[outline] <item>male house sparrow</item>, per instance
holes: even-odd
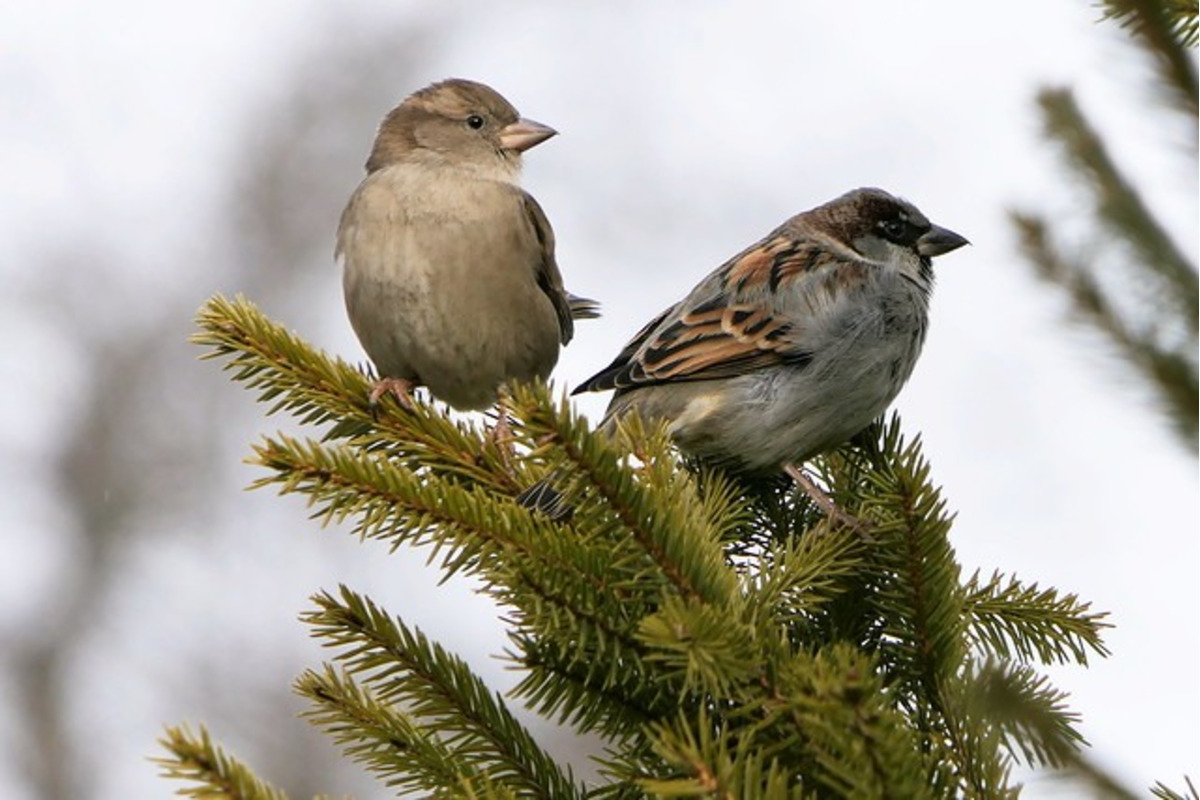
[[[635,408],[645,420],[667,420],[669,433],[683,452],[739,473],[759,474],[784,469],[829,512],[833,504],[795,465],[847,441],[885,411],[912,373],[926,334],[928,302],[933,283],[931,259],[967,244],[965,237],[933,224],[912,204],[874,188],[861,188],[794,217],[706,277],[682,301],[670,307],[637,333],[610,365],[576,388],[573,393],[616,389],[602,425],[610,430],[622,415]]]
[[[555,260],[553,231],[538,202],[518,186],[522,153],[556,134],[552,128],[521,117],[512,105],[488,85],[454,78],[432,85],[409,96],[383,119],[366,165],[367,175],[351,197],[338,227],[336,255],[344,265],[344,297],[351,325],[382,378],[370,394],[373,403],[389,389],[407,406],[412,388],[425,385],[434,396],[461,410],[481,409],[496,401],[499,387],[512,379],[546,378],[558,359],[559,347],[572,339],[574,318],[595,316],[595,303],[567,294]]]

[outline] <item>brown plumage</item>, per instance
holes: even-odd
[[[607,426],[633,408],[645,419],[664,420],[683,451],[743,472],[771,471],[809,458],[846,441],[883,412],[909,378],[924,340],[932,281],[931,258],[964,245],[965,238],[930,223],[913,205],[877,189],[859,189],[794,217],[708,275],[681,301],[663,312],[634,336],[610,365],[579,386],[574,392],[616,390],[605,420]]]
[[[595,304],[567,294],[556,262],[554,232],[537,201],[518,186],[522,152],[556,134],[550,127],[520,117],[515,108],[493,89],[477,82],[454,79],[435,84],[411,95],[383,120],[367,163],[367,176],[348,202],[338,229],[337,255],[343,263],[346,304],[353,329],[383,379],[371,397],[390,389],[405,403],[413,387],[426,385],[433,395],[459,409],[482,409],[495,401],[499,387],[513,379],[546,378],[557,361],[559,349],[573,338],[573,319],[595,315]]]

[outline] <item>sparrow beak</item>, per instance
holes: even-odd
[[[921,236],[916,243],[918,252],[921,256],[929,258],[942,255],[970,243],[966,238],[948,229],[933,224],[930,230]]]
[[[556,130],[545,125],[528,119],[521,118],[501,129],[499,133],[500,142],[504,149],[515,151],[519,153],[531,148],[557,134]]]

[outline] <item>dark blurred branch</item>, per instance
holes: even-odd
[[[1198,43],[1198,3],[1194,0],[1105,0],[1105,17],[1114,20],[1129,31],[1136,41],[1153,59],[1162,83],[1170,92],[1175,103],[1196,118],[1198,110],[1198,86],[1195,60],[1191,51]]]
[[[79,797],[76,787],[77,768],[75,748],[65,726],[66,715],[63,669],[63,649],[58,641],[48,641],[15,654],[13,666],[16,683],[21,689],[14,716],[22,721],[24,738],[20,748],[23,771],[38,800],[68,800]]]
[[[1073,310],[1087,323],[1104,333],[1122,355],[1140,371],[1157,391],[1181,435],[1188,441],[1195,442],[1198,434],[1197,407],[1200,400],[1195,362],[1175,352],[1162,349],[1153,338],[1132,332],[1092,277],[1090,270],[1058,251],[1051,242],[1046,222],[1040,217],[1014,212],[1010,216],[1017,229],[1022,252],[1042,278],[1063,288],[1071,298]]]
[[[69,299],[48,311],[61,317],[60,330],[70,330],[85,350],[90,368],[83,377],[80,394],[87,398],[67,430],[53,464],[61,507],[68,511],[76,532],[70,544],[72,563],[53,595],[52,607],[42,609],[39,624],[10,652],[22,699],[18,718],[23,720],[25,768],[39,800],[75,800],[93,795],[94,789],[87,781],[89,751],[70,728],[69,675],[106,601],[121,578],[121,555],[136,527],[135,518],[182,507],[199,484],[212,455],[211,438],[165,418],[157,390],[171,372],[172,350],[183,349],[171,336],[172,322],[104,337],[94,335],[99,326],[93,305],[78,307]],[[97,256],[80,253],[68,263],[83,264]],[[198,409],[206,404],[200,392],[188,392]]]
[[[251,289],[274,306],[296,306],[311,320],[341,303],[313,299],[309,275],[333,276],[332,239],[341,205],[359,179],[373,128],[390,103],[412,89],[414,68],[432,39],[428,23],[399,29],[375,24],[352,29],[337,10],[320,51],[300,54],[294,80],[282,82],[275,97],[259,98],[257,115],[245,123],[230,174],[223,225],[208,233],[214,243],[229,242],[230,258],[165,249],[155,265],[170,264],[176,279],[166,285],[145,281],[135,254],[106,253],[89,237],[33,261],[28,284],[14,289],[43,315],[88,367],[73,377],[72,396],[82,398],[76,414],[47,445],[57,504],[69,521],[68,530],[44,530],[46,538],[69,538],[70,565],[49,600],[0,651],[0,666],[11,671],[18,700],[10,710],[19,741],[10,757],[27,779],[29,796],[42,800],[82,800],[97,796],[101,783],[88,778],[103,763],[113,743],[71,725],[78,712],[70,681],[96,644],[88,636],[126,586],[127,552],[146,534],[177,535],[157,522],[172,515],[203,527],[206,515],[220,516],[220,506],[210,500],[224,441],[218,433],[250,409],[200,365],[185,340],[187,325],[199,300],[220,285]],[[229,708],[218,720],[225,728],[275,731],[255,757],[280,768],[300,794],[312,795],[311,786],[328,785],[334,769],[325,744],[302,725],[285,733],[279,718],[293,716],[289,694],[270,695],[245,675],[232,675],[220,664],[178,663],[170,667],[189,673],[181,685],[202,685],[204,670],[216,672]]]
[[[1044,215],[1019,210],[1011,213],[1021,249],[1039,277],[1063,289],[1071,300],[1072,310],[1081,321],[1101,332],[1145,379],[1146,385],[1157,395],[1180,438],[1193,453],[1197,453],[1198,429],[1197,349],[1200,324],[1200,285],[1196,265],[1190,262],[1129,179],[1115,163],[1104,140],[1080,108],[1070,88],[1043,89],[1037,97],[1046,136],[1063,153],[1068,177],[1085,188],[1094,208],[1090,234],[1083,245],[1067,250]],[[1196,123],[1197,85],[1195,58],[1190,48],[1196,41],[1196,2],[1172,0],[1108,0],[1105,13],[1128,30],[1133,43],[1148,54],[1155,65],[1159,84],[1179,100],[1171,105]],[[1120,263],[1123,275],[1101,275],[1101,267]]]
[[[1128,246],[1138,260],[1139,272],[1155,274],[1167,283],[1162,297],[1176,304],[1193,336],[1200,317],[1196,295],[1200,288],[1196,271],[1147,207],[1134,187],[1113,162],[1103,141],[1080,110],[1071,91],[1064,89],[1047,89],[1038,94],[1038,103],[1041,108],[1047,137],[1060,145],[1073,173],[1086,182],[1095,200],[1097,216],[1105,235],[1118,239]]]
[[[1185,776],[1184,779],[1186,786],[1186,791],[1180,792],[1172,789],[1162,782],[1158,782],[1152,789],[1153,796],[1162,800],[1200,800],[1200,794],[1190,777]]]

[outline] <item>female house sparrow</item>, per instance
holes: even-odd
[[[409,96],[383,120],[366,166],[368,174],[352,196],[339,222],[336,255],[344,265],[344,297],[351,325],[382,378],[371,393],[372,404],[389,389],[407,407],[413,387],[426,385],[434,396],[461,410],[481,409],[495,402],[499,386],[512,379],[546,378],[558,359],[559,347],[572,339],[574,318],[596,316],[594,302],[568,295],[555,261],[553,232],[539,204],[518,186],[522,152],[555,135],[553,128],[520,117],[514,107],[492,88],[476,82],[454,79],[432,85]]]
[[[602,425],[611,430],[616,420],[633,408],[645,419],[667,420],[670,434],[683,452],[740,473],[761,473],[784,469],[828,511],[831,504],[795,465],[845,442],[885,411],[912,373],[926,334],[928,302],[933,283],[931,259],[968,244],[963,236],[932,224],[911,204],[876,188],[861,188],[794,217],[706,277],[683,300],[664,311],[635,335],[610,365],[576,388],[573,393],[616,389]]]

